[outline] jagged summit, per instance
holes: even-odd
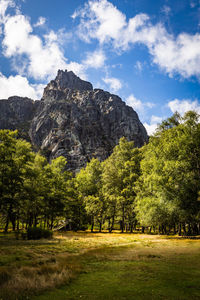
[[[130,141],[134,141],[135,146],[141,147],[144,143],[148,142],[148,137],[145,129],[138,117],[137,113],[117,96],[99,89],[93,89],[92,84],[81,79],[72,72],[64,71],[59,70],[55,79],[50,82],[44,90],[42,101],[34,101],[27,98],[13,97],[0,102],[0,128],[18,129],[21,136],[31,141],[36,150],[42,150],[50,160],[62,155],[67,158],[68,164],[68,168],[76,172],[94,157],[104,160],[111,154],[114,147],[118,143],[120,138],[124,136]]]
[[[62,71],[64,70],[58,70],[57,76],[56,76],[55,80],[53,80],[47,85],[46,90],[51,89],[63,90],[68,89],[83,91],[93,90],[93,87],[91,83],[83,80],[81,79],[71,71],[66,71],[68,70]]]

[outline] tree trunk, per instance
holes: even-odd
[[[51,220],[50,228],[52,231],[54,222],[54,217],[52,215]]]
[[[187,233],[190,237],[191,233],[191,224],[189,222],[188,227],[188,233]]]
[[[34,227],[37,227],[37,215],[35,213],[34,220]]]
[[[9,220],[9,215],[7,215],[6,220],[5,229],[4,227],[4,232],[7,233],[8,232]]]
[[[185,223],[183,223],[182,228],[183,226],[183,232],[185,236],[186,234],[186,230]]]
[[[100,220],[99,227],[99,232],[103,231],[102,230],[102,222]]]
[[[112,221],[111,226],[109,232],[111,233],[113,231],[115,219],[115,215],[112,216]]]
[[[108,224],[108,230],[110,233],[111,221],[110,223],[110,219],[109,217]]]
[[[91,231],[93,234],[94,223],[94,219],[92,215],[91,220]]]
[[[125,232],[124,231],[123,221],[121,219],[120,223],[121,233]]]
[[[12,217],[11,215],[10,221],[11,219],[12,227],[13,231],[15,231],[16,225],[16,219],[14,215]]]
[[[174,234],[176,234],[176,225],[175,223],[173,227],[174,230]]]
[[[125,226],[124,221],[124,217],[125,219],[124,212],[124,207],[123,205],[122,212],[122,219],[120,223],[121,227],[121,233],[125,232],[124,231],[124,224]]]
[[[182,230],[181,231],[182,226],[181,228],[181,223],[179,223],[178,233],[180,237],[181,236]]]

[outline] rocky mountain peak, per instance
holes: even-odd
[[[140,147],[148,142],[148,137],[145,129],[138,117],[137,113],[117,96],[99,89],[93,89],[92,84],[81,79],[72,72],[64,71],[59,70],[55,79],[50,82],[44,90],[42,101],[34,101],[28,98],[12,97],[7,100],[0,100],[0,128],[9,129],[18,129],[21,137],[30,140],[35,150],[42,150],[49,160],[62,155],[67,158],[68,164],[68,168],[73,171],[78,171],[93,157],[103,160],[109,156],[121,137],[125,137],[130,141],[134,141],[136,147]]]
[[[77,76],[71,71],[67,71],[67,70],[64,71],[59,69],[56,77],[54,81],[53,79],[47,86],[45,90],[50,90],[54,89],[62,91],[66,89],[76,90],[83,91],[93,90],[93,87],[91,83],[83,80],[81,79]]]

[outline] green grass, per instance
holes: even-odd
[[[0,299],[29,299],[36,300],[95,299],[200,299],[200,240],[161,236],[133,234],[123,234],[115,233],[111,234],[68,233],[61,235],[56,234],[54,240],[44,241],[15,241],[12,236],[0,237],[2,241],[0,249],[0,283],[2,279],[4,290],[0,289]],[[18,277],[17,288],[14,282]],[[14,276],[12,272],[17,273],[19,277]],[[18,291],[13,292],[13,285]],[[20,285],[19,279],[23,283],[25,278],[25,283]],[[1,271],[3,275],[1,280]]]

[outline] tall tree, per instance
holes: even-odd
[[[16,138],[17,136],[17,132],[11,132],[8,130],[0,130],[0,193],[1,197],[0,204],[1,209],[5,218],[5,231],[9,230],[8,229],[9,222],[11,222],[14,230],[15,230],[16,222],[17,215],[19,211],[20,202],[20,195],[23,189],[24,178],[28,175],[29,169],[29,164],[33,159],[34,156],[31,150],[31,145],[27,142]]]
[[[123,233],[125,226],[127,222],[131,230],[135,221],[134,206],[134,201],[136,194],[135,183],[138,178],[140,174],[140,166],[141,154],[139,149],[134,147],[134,142],[128,142],[125,138],[121,138],[118,145],[114,148],[113,152],[109,158],[103,163],[103,190],[104,196],[106,200],[107,206],[107,216],[109,220],[109,230],[112,231],[114,224],[116,215],[119,218],[121,226],[121,230]]]
[[[79,193],[79,195],[83,200],[87,214],[90,216],[91,227],[91,231],[93,231],[95,220],[99,225],[100,232],[102,228],[102,224],[104,220],[105,206],[105,204],[102,192],[102,166],[98,159],[93,158],[87,165],[87,166],[80,171],[77,175],[76,178],[77,186]]]
[[[168,119],[166,122],[168,124],[167,128],[162,126],[158,130],[156,134],[150,140],[149,144],[144,147],[144,158],[141,164],[142,175],[138,183],[137,208],[137,216],[141,223],[146,226],[159,225],[161,229],[165,231],[166,225],[171,226],[179,225],[179,233],[181,233],[181,226],[186,234],[186,224],[188,227],[188,233],[190,233],[192,228],[193,232],[197,231],[196,218],[199,211],[198,193],[200,188],[199,163],[200,145],[200,126],[198,122],[198,115],[193,112],[189,112],[182,118],[179,117],[179,122],[175,122],[177,115],[173,118]]]

